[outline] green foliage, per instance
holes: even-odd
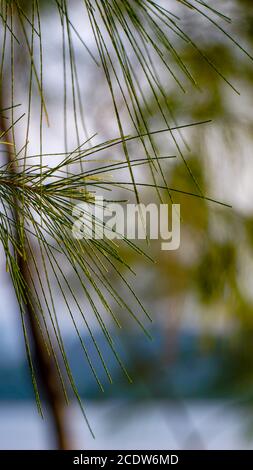
[[[83,305],[62,266],[69,267],[123,371],[128,375],[115,347],[101,310],[108,313],[117,327],[122,327],[110,303],[129,313],[146,333],[145,320],[150,318],[125,277],[121,273],[120,265],[131,271],[130,267],[115,245],[104,240],[77,242],[71,235],[73,205],[81,200],[93,204],[94,194],[102,189],[113,190],[124,187],[133,190],[136,200],[140,201],[140,187],[153,188],[159,200],[179,201],[192,195],[183,218],[197,236],[205,231],[208,225],[208,200],[215,203],[215,198],[206,196],[207,187],[203,168],[197,156],[187,158],[188,148],[182,133],[184,128],[206,123],[207,119],[227,119],[222,91],[226,85],[235,93],[237,88],[224,71],[224,59],[231,64],[233,55],[223,44],[212,44],[211,38],[202,46],[187,27],[182,26],[181,15],[201,28],[219,32],[248,59],[253,58],[222,25],[230,25],[230,19],[215,8],[202,1],[186,1],[156,2],[149,0],[87,0],[78,3],[96,44],[96,54],[88,47],[72,21],[71,6],[66,0],[40,1],[1,1],[0,10],[2,24],[1,39],[0,95],[2,156],[9,159],[0,168],[1,223],[0,228],[0,240],[5,251],[6,263],[18,300],[28,356],[39,407],[40,401],[27,332],[27,305],[35,317],[46,348],[54,359],[66,397],[65,374],[80,402],[64,346],[52,279],[65,305],[92,371],[102,390],[103,386],[94,368],[73,312],[73,304],[93,339],[91,327]],[[65,151],[59,164],[53,164],[54,155],[43,154],[43,128],[50,123],[45,90],[45,78],[47,71],[44,67],[45,54],[43,38],[47,7],[61,26],[63,67],[63,106],[59,113],[64,119]],[[172,257],[171,265],[161,263],[161,269],[172,276],[177,294],[196,283],[202,300],[207,303],[221,297],[228,281],[235,282],[236,268],[235,248],[227,242],[214,244],[203,250],[198,266],[187,268]],[[118,129],[118,138],[95,145],[86,131],[78,68],[73,40],[74,35],[82,45],[84,54],[89,54],[92,66],[101,68],[107,85]],[[39,151],[37,156],[29,155],[29,139],[32,115],[32,104],[37,98],[40,102],[40,111],[37,116]],[[18,58],[21,54],[24,61],[25,102],[20,104],[26,111],[23,115],[16,100]],[[160,146],[166,149],[168,135],[178,158],[177,164],[170,173],[162,164]],[[100,153],[114,148],[121,152],[121,162],[108,164],[107,159],[99,158],[99,166],[89,171],[86,164],[89,158],[96,160]],[[136,306],[131,308],[109,279],[110,270],[114,271],[133,297]],[[70,152],[68,142],[68,128],[67,97],[71,99],[74,118],[76,148]],[[146,184],[136,181],[133,166],[145,163],[148,169]],[[128,169],[129,181],[109,180],[107,173]],[[133,158],[131,144],[137,142],[145,158],[137,160]],[[105,359],[94,339],[94,347],[101,359],[108,379],[112,381]],[[143,252],[129,241],[124,239],[126,251],[130,248],[143,257]],[[23,122],[24,141],[19,143],[16,128]],[[237,66],[232,63],[228,76],[232,68],[239,74]]]

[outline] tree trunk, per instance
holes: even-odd
[[[32,351],[35,365],[41,385],[43,389],[45,397],[50,413],[53,425],[57,448],[62,450],[66,449],[70,449],[70,442],[66,416],[66,404],[59,377],[56,365],[52,355],[49,356],[48,351],[46,350],[42,335],[37,322],[35,312],[36,308],[32,303],[31,297],[27,294],[26,312],[29,325],[30,333],[33,345]],[[18,258],[18,265],[23,278],[26,284],[32,291],[28,266],[29,260],[25,260],[20,255]],[[6,146],[7,156],[7,160],[13,163],[11,171],[16,172],[15,163],[9,146]],[[6,131],[6,121],[2,116],[0,111],[0,134]],[[3,101],[3,89],[1,86],[0,93],[0,110],[5,108]],[[18,207],[19,201],[15,201],[16,210],[14,215],[18,224]],[[5,140],[11,141],[10,136],[5,135]]]

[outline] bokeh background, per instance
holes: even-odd
[[[112,385],[106,383],[103,370],[98,358],[94,357],[94,362],[106,390],[101,393],[86,363],[63,302],[59,296],[57,307],[72,368],[96,440],[91,436],[74,400],[66,413],[72,448],[101,449],[241,449],[253,447],[253,296],[252,281],[253,213],[252,197],[253,63],[233,42],[198,13],[171,1],[174,13],[180,16],[182,28],[187,32],[239,93],[234,90],[200,56],[192,46],[174,35],[173,44],[197,81],[199,87],[194,87],[183,78],[185,94],[172,78],[167,77],[164,70],[158,70],[160,80],[166,84],[167,95],[159,98],[162,105],[166,102],[179,125],[211,119],[208,124],[183,130],[181,135],[175,133],[182,151],[204,194],[232,205],[232,209],[185,195],[173,194],[174,202],[182,204],[181,248],[174,252],[161,252],[159,242],[152,242],[150,246],[140,245],[154,258],[155,264],[122,246],[121,251],[136,272],[135,277],[123,272],[153,317],[153,324],[147,326],[154,340],[147,339],[126,312],[117,312],[125,326],[120,332],[108,321],[119,352],[133,380],[133,384],[129,384],[109,350],[86,301],[82,299],[84,309],[91,323],[95,337],[103,352],[114,380]],[[44,421],[39,417],[34,399],[15,296],[1,254],[0,299],[0,449],[55,449],[55,439],[51,416],[46,411]],[[70,87],[65,116],[63,112],[62,33],[58,10],[49,2],[40,2],[44,56],[44,84],[50,118],[50,127],[44,129],[44,152],[64,152],[64,121],[67,115],[68,151],[76,147],[75,126]],[[80,132],[84,137],[96,133],[95,142],[117,137],[118,130],[108,89],[103,72],[86,53],[78,37],[72,36],[79,81],[79,90],[84,109],[85,125]],[[232,19],[232,23],[216,20],[250,53],[252,49],[253,14],[250,0],[228,0],[208,3],[216,6]],[[196,187],[171,136],[162,134],[155,141],[161,155],[177,155],[176,159],[162,163],[168,186],[196,193]],[[96,58],[97,50],[81,2],[69,1],[68,5],[71,21]],[[142,110],[153,129],[164,128],[153,95],[142,84],[146,102]],[[21,54],[16,59],[19,78],[16,84],[21,103],[27,100],[26,56]],[[29,154],[37,154],[39,125],[38,112],[39,103],[34,100],[29,143]],[[142,200],[149,203],[155,200],[155,192],[145,187],[141,192]],[[131,145],[131,158],[141,158],[143,151],[137,142]],[[122,157],[122,149],[116,147],[103,158],[115,160]],[[147,181],[147,172],[142,167],[134,170],[137,181]],[[91,352],[93,346],[80,321],[80,330]],[[108,273],[118,292],[123,288],[112,271]],[[22,147],[23,128],[21,122],[16,131]],[[133,66],[141,84],[142,75],[133,59]],[[118,190],[114,198],[125,198],[125,191]],[[125,121],[130,134],[134,132],[126,115]],[[121,172],[122,182],[126,179],[127,172]],[[122,116],[126,113],[122,102]]]

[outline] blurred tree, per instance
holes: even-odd
[[[158,96],[162,107],[169,104],[179,122],[183,120],[194,121],[212,119],[212,124],[191,130],[187,135],[186,159],[204,195],[215,195],[216,199],[231,198],[225,202],[233,204],[233,209],[222,208],[181,194],[173,194],[173,201],[181,204],[182,218],[182,240],[180,250],[167,256],[161,251],[159,244],[153,248],[156,263],[151,283],[155,281],[155,287],[146,290],[150,303],[157,297],[158,305],[167,302],[168,344],[168,353],[177,359],[177,345],[176,338],[183,320],[193,321],[197,317],[202,325],[206,346],[211,342],[206,340],[221,331],[228,340],[231,361],[227,371],[222,361],[220,370],[223,381],[233,385],[231,392],[239,392],[245,396],[252,397],[252,339],[253,305],[251,272],[252,266],[252,211],[250,187],[245,176],[251,173],[252,119],[252,63],[246,55],[238,55],[238,48],[207,24],[204,30],[195,26],[199,19],[189,21],[189,15],[185,13],[185,18],[181,18],[184,26],[188,21],[187,34],[199,44],[203,55],[209,58],[207,62],[199,59],[199,51],[188,42],[180,44],[179,55],[197,80],[198,87],[183,95],[174,82],[166,94]],[[225,2],[233,18],[229,27],[234,37],[238,37],[248,50],[252,51],[252,14],[249,1]],[[186,168],[183,160],[176,160],[172,170],[165,172],[168,186],[191,192],[195,192],[195,185]],[[160,122],[160,117],[156,110],[156,102],[151,95],[148,103],[152,121]],[[218,68],[237,92],[230,88],[215,70],[211,70],[209,60]],[[165,148],[162,142],[161,151]]]

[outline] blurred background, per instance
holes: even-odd
[[[252,147],[253,143],[253,62],[223,32],[194,10],[171,0],[171,11],[180,18],[180,26],[198,45],[209,61],[205,61],[191,43],[172,33],[171,42],[198,83],[196,88],[184,77],[180,77],[186,92],[157,64],[156,70],[166,92],[159,96],[160,106],[170,110],[169,125],[180,125],[207,120],[211,123],[156,137],[156,146],[161,156],[176,155],[176,159],[161,163],[169,187],[196,193],[196,186],[186,167],[184,159],[205,195],[232,205],[232,209],[178,193],[173,193],[173,202],[181,204],[181,247],[176,252],[161,252],[159,241],[140,245],[156,262],[151,262],[122,246],[121,252],[136,272],[136,277],[122,271],[153,318],[153,324],[147,326],[154,340],[147,338],[125,311],[117,312],[124,327],[120,332],[107,320],[118,350],[133,380],[132,385],[126,380],[96,323],[87,301],[82,299],[84,309],[113,378],[113,384],[107,384],[99,358],[94,355],[94,363],[106,391],[100,391],[84,358],[65,305],[53,283],[59,317],[71,365],[95,439],[91,435],[74,401],[66,412],[66,421],[72,448],[92,449],[253,449],[253,300],[252,277],[253,223]],[[5,259],[0,255],[0,449],[50,449],[56,447],[53,420],[45,402],[45,420],[38,415],[33,393],[17,306],[8,274],[5,270]],[[71,67],[67,64],[66,78],[68,82],[64,113],[62,31],[59,13],[53,2],[40,1],[44,60],[44,86],[50,120],[50,128],[44,127],[44,151],[53,154],[76,148],[75,121],[71,91]],[[102,68],[96,65],[77,35],[73,33],[70,49],[74,51],[78,78],[78,90],[84,111],[78,110],[81,140],[96,133],[95,143],[119,136],[111,98]],[[253,41],[253,12],[250,0],[225,0],[206,4],[217,7],[233,21],[214,19],[251,54]],[[155,99],[145,81],[133,54],[132,66],[144,94],[141,110],[153,130],[165,128]],[[99,61],[96,45],[82,2],[69,1],[69,19],[95,57]],[[19,78],[16,83],[17,102],[27,103],[26,53],[17,55],[15,65]],[[39,100],[33,99],[29,141],[29,155],[39,154],[38,137],[40,123],[38,118]],[[119,91],[116,99],[125,124],[124,133],[136,134]],[[113,148],[104,155],[105,161],[124,158],[121,148]],[[156,197],[155,191],[144,187],[140,192],[143,202],[153,202]],[[134,172],[137,181],[147,181],[149,170],[138,166]],[[143,158],[143,150],[139,143],[131,143],[131,158]],[[108,274],[116,290],[121,292],[122,286],[112,269]],[[80,330],[92,355],[92,340],[80,322]],[[21,122],[15,130],[21,146],[25,127]],[[119,189],[112,195],[115,200],[125,198],[125,191]],[[234,89],[209,65],[211,61]],[[128,173],[123,171],[116,178],[129,179]],[[202,9],[204,2],[192,2]],[[111,69],[116,61],[112,51]],[[26,1],[22,7],[30,14]],[[173,68],[173,57],[168,57],[169,63]],[[208,14],[215,19],[214,13],[209,9]]]

